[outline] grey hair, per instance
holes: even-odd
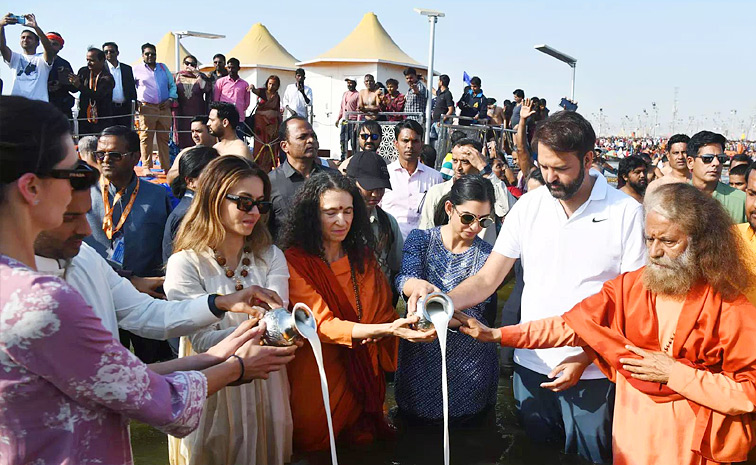
[[[97,150],[98,138],[97,136],[85,136],[80,139],[78,145],[78,151],[83,155],[88,156]]]

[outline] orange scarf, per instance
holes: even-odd
[[[657,402],[667,402],[685,399],[665,384],[637,380],[618,363],[621,357],[638,357],[624,348],[629,344],[651,351],[662,351],[658,339],[658,321],[655,311],[656,296],[642,285],[642,269],[627,273],[605,283],[601,292],[584,300],[561,317],[597,355],[595,362],[610,380],[614,380],[618,372],[626,378],[630,384]],[[693,367],[715,373],[721,373],[740,383],[752,402],[756,404],[756,309],[742,295],[732,300],[725,300],[707,284],[699,284],[689,292],[678,320],[672,352],[677,361]],[[706,459],[718,462],[738,462],[746,460],[748,452],[756,443],[756,414],[729,415],[721,414],[699,404],[689,402],[696,415],[696,426],[691,449]]]

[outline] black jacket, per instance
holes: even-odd
[[[136,88],[132,67],[122,62],[119,62],[121,73],[122,86],[124,92],[125,102],[136,101],[137,97]]]

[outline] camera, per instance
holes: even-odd
[[[11,17],[15,19],[17,22],[17,24],[24,25],[26,25],[26,17],[22,15],[11,15]]]

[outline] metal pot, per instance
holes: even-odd
[[[454,314],[454,306],[450,297],[443,293],[438,292],[426,295],[426,296],[418,301],[416,314],[418,315],[420,319],[415,325],[418,330],[428,330],[434,327],[434,326],[430,319],[430,311],[442,310],[447,316],[450,321]]]
[[[309,307],[302,303],[297,303],[291,312],[284,308],[277,308],[266,312],[262,319],[266,324],[266,330],[262,338],[265,345],[274,346],[289,346],[294,345],[296,341],[304,340],[304,337],[300,330],[303,325],[315,329],[316,325],[315,319]]]

